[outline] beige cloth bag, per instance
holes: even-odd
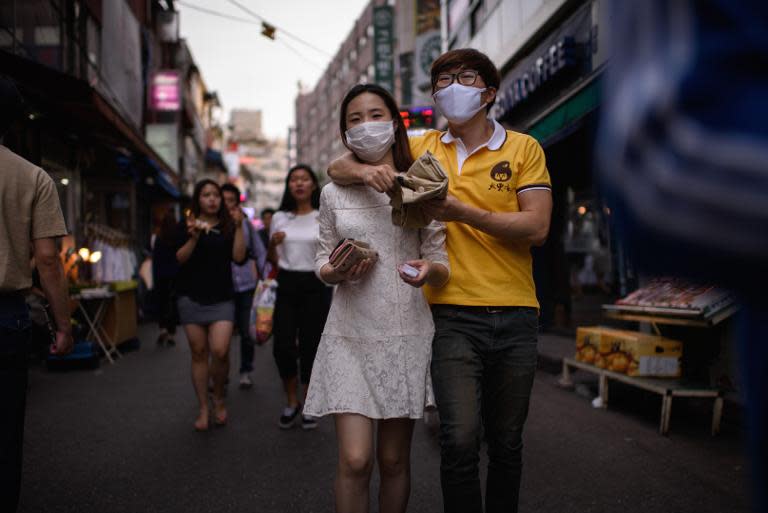
[[[427,151],[412,164],[406,173],[397,176],[397,180],[392,190],[388,192],[392,209],[392,221],[395,225],[407,228],[424,228],[433,220],[423,212],[420,203],[432,199],[444,199],[448,191],[448,178],[441,165],[431,152]]]

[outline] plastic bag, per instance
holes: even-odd
[[[277,290],[277,281],[273,279],[267,279],[265,280],[260,280],[256,288],[251,310],[249,329],[251,338],[256,341],[257,344],[262,345],[268,340],[272,332],[273,316]]]

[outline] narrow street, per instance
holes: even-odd
[[[283,404],[279,381],[269,346],[256,348],[254,389],[245,392],[236,389],[238,350],[233,351],[229,403],[230,425],[201,434],[191,429],[196,407],[189,379],[189,353],[182,335],[175,348],[156,348],[154,326],[141,326],[142,347],[111,365],[103,360],[100,369],[50,373],[39,367],[31,370],[26,425],[24,479],[19,511],[32,513],[205,512],[332,512],[336,446],[332,422],[325,418],[315,432],[281,431],[276,422]],[[623,411],[620,401],[608,411],[595,411],[585,397],[554,386],[556,376],[540,371],[534,388],[533,403],[527,427],[521,512],[679,512],[748,512],[745,488],[746,473],[738,429],[728,424],[719,438],[708,436],[706,415],[686,415],[685,407],[677,410],[668,439],[656,434],[656,416]],[[415,431],[412,459],[413,482],[409,512],[442,512],[439,479],[439,452],[436,439],[421,421]],[[374,482],[372,496],[379,490]]]

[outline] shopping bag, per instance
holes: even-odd
[[[260,280],[256,288],[251,310],[249,329],[251,338],[261,345],[265,343],[271,335],[273,322],[273,315],[276,298],[277,288],[277,282],[274,278],[273,279]]]

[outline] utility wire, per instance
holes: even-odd
[[[175,2],[187,8],[200,12],[221,18],[253,25],[259,25],[262,23],[249,19],[235,16],[201,7],[182,0],[175,0]],[[290,45],[283,39],[275,39],[282,44],[288,49],[303,60],[319,70],[324,70],[324,67],[309,58],[294,47]],[[254,12],[252,16],[260,18]],[[287,35],[291,35],[286,32],[281,31]]]
[[[253,25],[258,25],[260,24],[250,19],[243,18],[200,7],[196,5],[188,3],[182,0],[175,0],[175,2],[190,9],[204,13],[233,21],[241,22]]]
[[[232,4],[236,6],[246,13],[263,23],[266,23],[277,29],[282,33],[302,44],[328,57],[334,57],[331,54],[308,42],[273,24],[269,23],[262,17],[241,3],[237,0],[227,0]]]
[[[322,71],[324,70],[324,67],[313,61],[307,57],[297,49],[290,45],[283,39],[278,39],[277,41],[284,45],[287,48],[303,60],[319,70]]]

